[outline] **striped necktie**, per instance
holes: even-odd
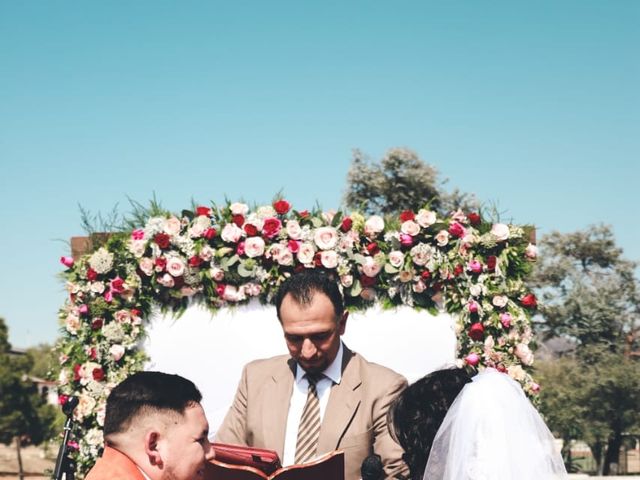
[[[305,374],[309,383],[307,399],[302,413],[299,425],[297,438],[295,460],[296,464],[306,463],[315,457],[321,428],[320,407],[316,386],[317,382],[324,376],[321,374]]]

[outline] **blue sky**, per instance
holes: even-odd
[[[225,197],[266,204],[279,189],[298,208],[311,208],[317,200],[324,208],[340,207],[352,148],[359,148],[378,160],[390,146],[412,147],[453,186],[476,194],[483,202],[494,203],[516,223],[536,223],[540,234],[573,231],[601,222],[611,225],[628,258],[640,261],[640,229],[637,222],[640,137],[640,3],[636,1],[412,1],[241,2],[140,0],[28,2],[0,0],[0,250],[0,315],[8,321],[11,342],[20,348],[57,338],[57,310],[65,298],[58,259],[69,251],[64,241],[82,233],[78,203],[93,212],[107,212],[116,204],[126,213],[128,196],[144,203],[155,193],[164,206],[178,212],[192,200],[222,202]]]

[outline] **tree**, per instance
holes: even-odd
[[[14,356],[10,353],[11,347],[8,341],[8,331],[4,319],[0,317],[0,442],[7,444],[15,442],[19,468],[20,479],[24,478],[21,454],[21,447],[28,444],[39,444],[53,434],[52,427],[55,417],[55,413],[50,405],[46,405],[44,401],[38,393],[36,385],[29,381],[27,374],[33,365],[32,359],[27,355]]]
[[[472,195],[463,194],[456,190],[451,193],[445,192],[442,187],[443,182],[439,182],[437,170],[420,159],[415,152],[404,148],[389,149],[379,164],[371,164],[361,151],[355,149],[347,180],[347,189],[345,201],[347,207],[369,213],[396,214],[404,210],[418,210],[428,204],[430,209],[446,214],[459,208],[470,211],[478,207]]]
[[[541,238],[539,261],[530,280],[542,302],[539,306],[540,316],[534,320],[543,338],[563,337],[574,346],[568,357],[552,367],[543,365],[540,371],[549,392],[541,396],[541,407],[551,426],[565,438],[583,438],[589,445],[602,473],[608,475],[617,460],[624,432],[640,427],[640,417],[637,413],[637,406],[640,402],[640,365],[637,361],[637,334],[640,322],[640,290],[635,274],[636,263],[624,259],[609,227],[600,225],[569,234],[552,233]],[[557,408],[565,409],[559,414],[553,410]]]

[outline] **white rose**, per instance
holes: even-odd
[[[300,262],[304,264],[308,264],[312,262],[315,254],[314,248],[312,244],[308,242],[303,242],[300,246],[300,248],[297,254],[297,257]]]
[[[172,288],[175,284],[175,282],[173,278],[170,274],[166,273],[160,277],[157,278],[158,283],[162,285],[167,288]]]
[[[394,267],[399,268],[404,262],[404,254],[400,251],[391,251],[388,256],[389,260],[389,263]]]
[[[327,224],[331,224],[335,215],[337,212],[334,210],[330,210],[328,211],[323,211],[321,215],[324,220]]]
[[[137,258],[139,258],[143,255],[146,248],[146,241],[144,240],[133,240],[133,239],[129,241],[129,245],[128,248],[131,253]]]
[[[101,294],[105,291],[105,286],[103,282],[99,281],[95,281],[90,284],[90,291],[96,294]]]
[[[441,230],[436,236],[435,238],[438,245],[442,247],[447,245],[449,240],[449,235],[448,231],[444,230]]]
[[[226,285],[223,296],[224,299],[231,302],[238,302],[246,299],[246,296],[242,288],[239,289],[232,285]]]
[[[302,228],[296,220],[288,220],[286,223],[286,229],[288,237],[295,240],[300,240],[302,236]]]
[[[367,276],[371,277],[375,277],[381,270],[381,266],[371,257],[366,257],[365,262],[362,266],[362,272]]]
[[[340,281],[343,287],[348,288],[352,286],[353,282],[353,276],[348,274],[347,275],[343,275],[340,277]]]
[[[167,261],[166,268],[167,272],[174,277],[179,277],[183,275],[185,271],[185,264],[181,258],[177,257],[170,257]]]
[[[66,330],[73,335],[76,335],[81,326],[81,324],[80,320],[78,316],[74,314],[69,314],[66,319]]]
[[[410,254],[413,262],[417,265],[422,266],[426,264],[430,259],[433,253],[433,247],[426,244],[420,243],[416,245],[410,250]]]
[[[239,228],[236,224],[232,223],[227,223],[224,227],[221,234],[222,239],[226,242],[237,243],[243,234],[243,230]]]
[[[278,259],[282,254],[283,250],[289,250],[286,247],[278,243],[273,243],[268,249],[266,255],[267,258],[271,258],[277,261]]]
[[[104,425],[105,416],[106,412],[106,403],[103,401],[97,406],[96,411],[96,421],[99,426],[103,427]]]
[[[335,247],[337,243],[338,237],[336,230],[332,227],[321,227],[316,229],[314,233],[314,240],[316,244],[322,250],[327,250],[331,249]]]
[[[330,250],[321,252],[321,257],[320,257],[322,265],[326,268],[332,269],[336,267],[338,262],[338,256],[335,251]]]
[[[210,261],[215,253],[215,250],[211,247],[209,245],[205,245],[201,250],[199,254],[199,257],[204,261]]]
[[[119,344],[115,344],[110,347],[109,352],[114,361],[119,361],[123,356],[125,352],[125,347]]]
[[[246,215],[246,214],[249,210],[249,208],[247,204],[241,203],[235,202],[237,203],[232,203],[229,207],[230,210],[233,215]]]
[[[482,292],[482,286],[479,284],[473,284],[470,288],[469,290],[471,295],[474,297],[478,297]]]
[[[82,421],[84,418],[92,413],[96,403],[95,399],[91,396],[86,394],[81,394],[79,397],[79,401],[77,406],[74,412],[74,418],[78,421]]]
[[[508,302],[508,297],[507,297],[503,295],[497,295],[493,297],[492,302],[493,305],[500,308],[504,307]]]
[[[201,237],[204,233],[211,225],[211,219],[206,216],[200,215],[194,220],[192,225],[189,229],[188,233],[191,238],[196,238]]]
[[[245,253],[248,257],[253,258],[263,255],[265,248],[265,244],[264,240],[260,237],[248,237],[245,242]]]
[[[210,270],[211,277],[214,281],[219,282],[223,280],[224,278],[224,271],[221,269],[217,267],[212,267]]]
[[[372,237],[376,235],[384,230],[384,222],[383,218],[377,215],[372,215],[374,216],[369,217],[365,223],[364,228],[364,232],[367,236]]]
[[[246,283],[243,288],[246,294],[254,297],[259,295],[261,291],[261,287],[259,284],[255,283]]]
[[[529,365],[533,364],[534,359],[534,355],[526,344],[521,343],[516,346],[515,351],[515,355],[521,360],[524,365]]]
[[[140,268],[146,276],[151,276],[153,272],[154,268],[154,262],[151,258],[145,257],[144,257],[139,260],[139,264]]]
[[[165,220],[164,227],[164,232],[171,236],[175,236],[179,234],[181,227],[181,223],[179,219],[173,216]]]
[[[417,235],[420,231],[420,227],[417,223],[412,220],[408,220],[404,222],[403,222],[401,226],[401,229],[402,233],[407,234],[413,236]]]
[[[66,385],[69,381],[69,371],[66,369],[62,369],[59,374],[58,381],[59,385]]]
[[[277,213],[274,208],[270,205],[266,205],[268,206],[262,206],[258,208],[256,214],[257,212],[258,217],[262,218],[263,219],[271,217],[276,217]]]
[[[524,380],[526,377],[526,373],[523,368],[519,365],[512,365],[507,368],[507,371],[509,375],[510,376],[514,379],[520,381]]]
[[[508,225],[498,223],[493,225],[490,233],[499,241],[506,241],[509,237],[509,229]]]
[[[424,228],[428,227],[436,222],[436,213],[425,209],[420,209],[416,216],[416,220],[419,225]]]
[[[291,251],[287,248],[281,248],[279,254],[276,259],[280,265],[287,266],[292,265],[293,263],[293,255]]]

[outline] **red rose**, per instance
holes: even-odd
[[[314,263],[316,267],[322,267],[321,254],[321,252],[317,252],[314,256]]]
[[[199,267],[202,262],[202,260],[199,256],[195,255],[191,257],[190,257],[188,261],[189,266],[194,267]]]
[[[131,309],[130,311],[132,316],[137,317],[139,316],[141,312],[137,309]]]
[[[431,272],[427,270],[426,270],[421,273],[421,276],[423,280],[427,280],[431,278]]]
[[[161,249],[165,249],[169,247],[170,245],[170,237],[168,234],[164,233],[159,233],[154,236],[154,240]]]
[[[60,394],[58,396],[58,401],[59,405],[64,406],[67,402],[69,400],[69,396],[68,395]]]
[[[245,221],[245,220],[244,216],[240,214],[237,214],[232,216],[232,222],[238,226],[238,227],[242,227]]]
[[[288,243],[288,248],[290,252],[295,254],[296,253],[299,251],[301,242],[297,240],[289,240]]]
[[[466,233],[466,231],[464,227],[458,222],[453,222],[449,227],[448,232],[453,236],[459,238],[463,237]]]
[[[211,215],[211,209],[208,207],[202,206],[198,206],[196,209],[196,215],[199,216],[207,216],[207,217]]]
[[[490,271],[494,271],[496,267],[497,261],[497,257],[492,255],[488,257],[487,258],[486,265],[488,270]]]
[[[264,219],[263,229],[263,233],[265,237],[269,238],[273,238],[278,234],[280,230],[282,225],[280,220],[273,217]]]
[[[79,381],[81,377],[80,376],[79,372],[81,368],[81,365],[79,364],[75,364],[73,368],[74,377],[74,381]]]
[[[155,259],[155,265],[158,270],[161,271],[165,270],[167,262],[166,258],[163,257],[159,257]]]
[[[215,228],[211,227],[206,230],[205,231],[203,235],[207,240],[211,240],[213,238],[217,235],[217,232]]]
[[[97,354],[97,350],[95,347],[91,347],[90,351],[89,352],[89,357],[92,361],[93,360],[97,359],[98,353]]]
[[[253,236],[257,235],[258,231],[257,227],[254,225],[249,223],[245,223],[243,229],[244,227],[244,230],[248,236]]]
[[[479,214],[477,213],[469,213],[467,216],[468,219],[471,225],[475,225],[473,226],[480,224],[481,220],[481,218]]]
[[[378,247],[377,243],[373,242],[366,246],[366,249],[370,255],[374,255],[380,251],[379,247]]]
[[[415,215],[413,211],[409,210],[406,210],[400,213],[400,219],[403,223],[404,222],[415,219]]]
[[[287,213],[290,209],[291,208],[291,204],[287,201],[283,199],[273,202],[273,206],[275,210],[278,214],[283,215]]]
[[[507,371],[506,367],[502,364],[498,364],[495,368],[500,372],[504,373],[508,372]]]
[[[526,295],[521,299],[521,304],[526,307],[531,308],[535,308],[537,305],[537,300],[536,296],[532,293],[530,293]]]
[[[95,281],[98,275],[96,271],[91,268],[90,267],[87,271],[87,279],[90,281]]]
[[[91,325],[92,330],[99,330],[101,327],[102,329],[103,323],[104,323],[102,318],[96,318],[92,320]]]
[[[469,337],[476,341],[480,341],[483,339],[484,333],[484,328],[482,324],[480,323],[473,323],[469,329],[468,334]]]
[[[94,368],[92,372],[93,379],[96,381],[100,381],[104,379],[105,375],[103,369],[101,368]]]
[[[310,214],[308,210],[303,210],[299,212],[300,219],[301,218],[308,218]]]
[[[349,217],[344,217],[341,223],[340,229],[344,232],[346,232],[350,230],[352,226],[353,222],[353,220]]]
[[[457,276],[461,275],[464,271],[464,267],[462,265],[458,264],[454,267],[454,275]]]
[[[366,288],[374,286],[376,282],[376,277],[370,277],[366,275],[361,275],[360,280],[362,286]]]
[[[118,276],[112,280],[111,279],[110,285],[110,289],[115,293],[122,293],[124,290],[124,280]]]
[[[238,243],[236,247],[236,253],[239,255],[244,255],[245,251],[245,243],[246,242],[242,241]]]

